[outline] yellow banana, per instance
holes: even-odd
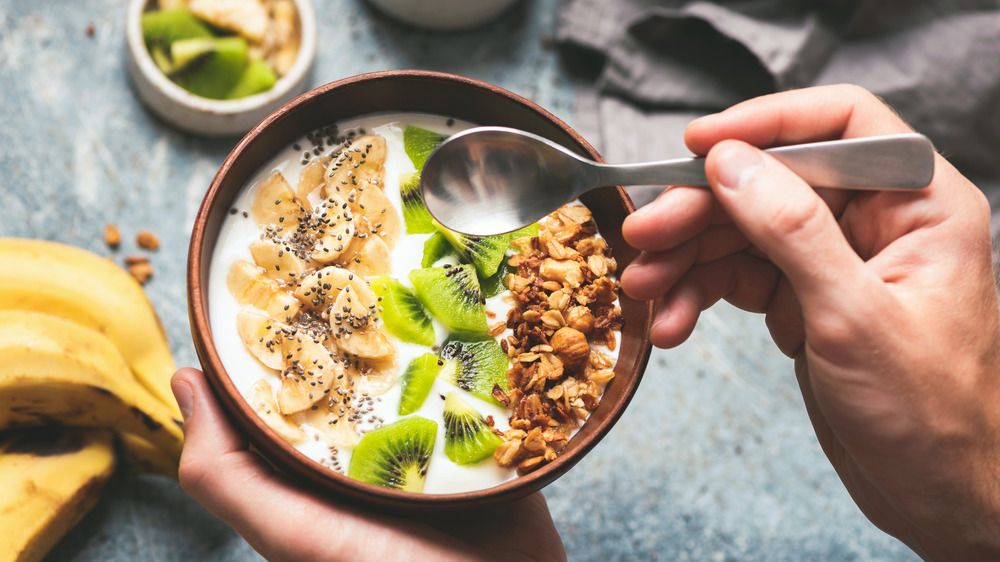
[[[98,430],[78,430],[66,428],[45,428],[8,433],[0,444],[0,479],[5,489],[0,496],[0,560],[22,562],[40,561],[73,525],[79,522],[96,503],[105,483],[114,471],[115,459],[111,432]]]
[[[169,386],[169,381],[175,369],[168,342],[154,309],[136,280],[109,260],[82,249],[50,241],[10,238],[0,238],[0,310],[31,310],[53,314],[92,328],[108,337],[119,349],[138,381],[158,399],[177,412],[177,407]]]
[[[62,425],[111,428],[146,439],[169,455],[180,457],[183,438],[180,419],[166,406],[157,400],[134,380],[120,352],[110,340],[94,330],[55,316],[36,312],[0,310],[0,429],[58,424]]]
[[[179,457],[168,454],[145,439],[128,433],[118,434],[118,446],[119,462],[125,470],[138,474],[149,474],[167,477],[174,480],[178,480]]]

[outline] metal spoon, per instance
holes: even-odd
[[[500,127],[476,127],[458,133],[445,140],[429,156],[422,171],[421,190],[426,207],[437,220],[450,229],[472,235],[494,235],[512,231],[534,222],[589,190],[600,186],[671,185],[707,186],[703,158],[686,158],[648,163],[617,165],[602,164],[588,160],[545,138],[519,130]],[[853,189],[907,190],[924,188],[930,183],[934,169],[933,146],[924,135],[911,133],[778,147],[766,150],[814,187]]]

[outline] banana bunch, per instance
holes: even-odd
[[[77,248],[49,241],[0,238],[0,344],[0,479],[6,492],[0,495],[0,560],[39,560],[96,502],[100,491],[117,464],[133,471],[176,478],[183,440],[181,416],[168,385],[175,368],[166,337],[153,308],[138,283],[126,272],[106,259]]]

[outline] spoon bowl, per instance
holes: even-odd
[[[675,185],[708,186],[703,158],[685,158],[648,163],[617,165],[604,164],[585,159],[552,141],[527,132],[505,127],[475,127],[450,136],[428,156],[421,175],[421,190],[427,210],[442,224],[455,231],[480,236],[503,234],[533,223],[586,192],[597,187],[620,185]],[[929,140],[921,134],[913,133],[822,142],[773,148],[767,151],[814,187],[850,189],[883,189],[906,190],[927,187],[933,175],[934,150]]]

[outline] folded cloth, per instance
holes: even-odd
[[[695,109],[714,111],[761,94],[813,85],[854,82],[880,95],[964,171],[973,176],[1000,178],[1000,0],[718,0],[563,0],[557,42],[565,56],[576,61],[575,67],[599,68],[594,83],[600,93],[620,97],[648,110]]]

